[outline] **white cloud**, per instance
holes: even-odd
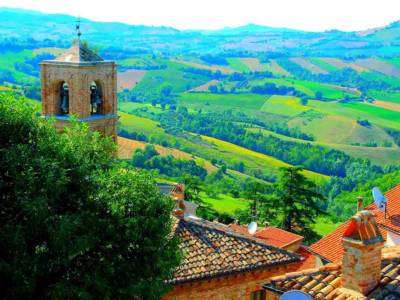
[[[131,24],[160,25],[171,26],[181,29],[213,29],[228,26],[239,26],[249,23],[253,23],[276,27],[285,27],[318,31],[330,29],[353,30],[360,30],[385,25],[400,18],[400,0],[283,0],[139,0],[112,0],[108,1],[100,0],[11,0],[0,0],[0,6],[17,7],[42,11],[48,13],[63,13],[76,15],[100,21],[118,21]]]

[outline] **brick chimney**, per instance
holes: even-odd
[[[375,219],[375,215],[370,211],[363,210],[359,212],[351,218],[349,226],[343,235],[342,242],[344,250],[344,254],[342,263],[343,277],[343,288],[349,289],[357,292],[366,295],[377,286],[380,280],[381,272],[381,263],[382,257],[381,250],[384,244],[384,240],[380,233]]]

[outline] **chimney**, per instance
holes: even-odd
[[[359,212],[359,211],[363,210],[363,198],[362,196],[358,196],[357,199],[357,212]]]
[[[375,215],[370,211],[363,210],[359,212],[351,218],[350,223],[342,238],[342,242],[344,250],[344,254],[342,264],[343,287],[357,292],[366,295],[379,284],[381,273],[381,263],[382,257],[381,250],[384,244],[384,240],[380,233],[375,219]]]
[[[184,185],[180,184],[177,184],[173,189],[171,192],[172,199],[173,199],[175,203],[175,207],[173,211],[173,215],[176,217],[181,219],[184,218],[185,209],[184,198],[185,193],[184,192]]]

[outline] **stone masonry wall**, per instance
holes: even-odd
[[[115,62],[102,62],[90,64],[67,63],[57,62],[45,62],[41,64],[42,103],[42,114],[45,116],[55,116],[60,115],[60,88],[64,82],[68,84],[69,88],[69,115],[74,115],[79,118],[86,118],[91,116],[90,91],[90,86],[93,81],[101,88],[103,104],[103,109],[102,113],[104,116],[117,114],[117,75]],[[97,130],[106,135],[110,135],[116,138],[116,124],[117,118],[114,116],[114,118],[106,117],[102,120],[98,118],[86,120],[92,130]],[[68,125],[68,121],[57,119],[56,124],[57,129],[61,129]]]
[[[266,300],[279,300],[281,295],[281,294],[268,290],[266,290]]]
[[[370,245],[364,245],[355,242],[342,240],[345,251],[342,264],[343,276],[343,287],[360,293],[364,295],[367,295],[369,291],[376,287],[380,280],[381,268],[381,252],[384,242],[377,243]]]

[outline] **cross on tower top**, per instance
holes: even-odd
[[[82,34],[81,33],[80,29],[81,21],[80,17],[79,16],[76,22],[76,28],[78,39],[78,43],[80,40],[80,38]]]

